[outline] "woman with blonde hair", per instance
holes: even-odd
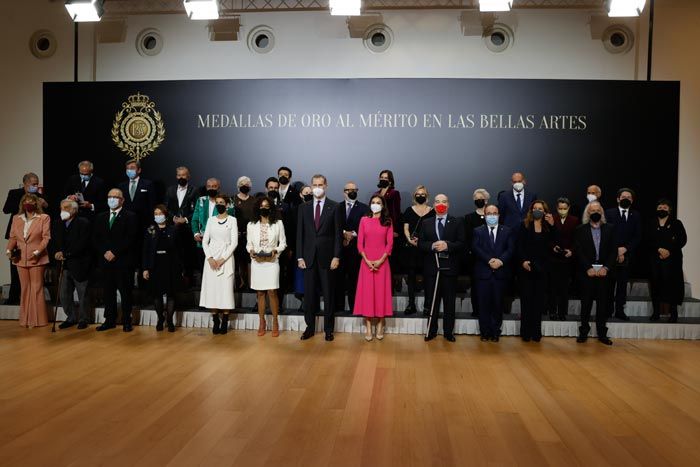
[[[408,288],[408,304],[404,312],[407,315],[416,313],[415,295],[416,293],[416,282],[417,274],[422,272],[423,258],[423,254],[417,246],[421,228],[422,221],[435,215],[433,208],[428,204],[429,194],[424,185],[418,185],[413,192],[412,201],[412,206],[408,207],[402,215],[403,233],[406,241],[405,245],[404,266],[406,273],[406,280]],[[430,309],[430,297],[425,297],[423,310]]]

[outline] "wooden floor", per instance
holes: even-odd
[[[550,338],[539,344],[521,342],[518,338],[505,338],[499,343],[483,343],[475,336],[460,336],[453,345],[440,338],[426,344],[420,337],[389,335],[384,341],[367,343],[357,334],[337,334],[334,343],[324,342],[322,334],[302,343],[297,333],[285,332],[278,338],[256,336],[254,332],[236,332],[217,337],[203,329],[179,329],[175,334],[156,333],[153,327],[137,327],[133,333],[67,330],[52,335],[47,328],[26,330],[11,321],[0,321],[0,465],[25,466],[167,465],[306,466],[318,465],[417,466],[438,465],[627,466],[700,465],[700,342],[616,340],[611,348],[592,340],[581,346],[572,339]]]

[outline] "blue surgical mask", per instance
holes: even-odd
[[[38,191],[38,186],[34,185],[30,185],[28,188],[28,192],[31,193],[37,193]]]
[[[80,174],[81,181],[86,182],[90,180],[91,176],[91,175]]]
[[[155,223],[160,224],[165,223],[166,219],[165,215],[155,215],[154,218]]]
[[[113,210],[118,208],[119,204],[119,198],[112,197],[108,197],[107,202],[109,208]]]
[[[492,215],[486,215],[485,218],[486,222],[488,226],[495,226],[498,224],[499,216],[497,215]]]
[[[132,179],[136,178],[137,173],[136,170],[132,169],[127,169],[126,172],[126,174],[128,178],[134,180]]]

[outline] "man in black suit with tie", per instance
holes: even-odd
[[[350,312],[354,307],[355,295],[359,273],[361,257],[357,249],[357,237],[360,221],[369,211],[369,206],[357,200],[358,194],[357,185],[353,182],[347,182],[344,187],[344,202],[338,204],[337,216],[340,230],[342,234],[342,249],[340,266],[337,271],[336,304],[336,309],[345,311],[345,296],[347,295]]]
[[[438,314],[441,300],[444,312],[443,329],[445,339],[454,343],[455,308],[457,281],[460,263],[460,256],[464,253],[466,236],[463,222],[448,214],[449,206],[448,196],[439,193],[434,199],[435,217],[423,220],[418,246],[425,254],[423,274],[425,279],[425,293],[427,297],[435,297],[429,329],[424,341],[429,341],[437,337],[438,323]],[[436,283],[438,269],[440,273],[440,281]]]
[[[191,222],[195,203],[198,197],[198,192],[189,182],[191,177],[189,169],[185,166],[176,168],[176,176],[177,184],[170,186],[166,189],[164,204],[165,204],[171,216],[171,220],[176,228],[176,232],[180,242],[184,249],[182,253],[184,266],[184,275],[191,282],[196,260],[196,245],[192,235],[190,223]]]
[[[93,226],[93,246],[98,255],[98,263],[102,273],[105,321],[101,326],[97,327],[97,331],[104,331],[116,327],[117,309],[116,293],[118,289],[121,297],[123,332],[129,332],[133,330],[131,320],[134,273],[138,258],[136,243],[137,238],[141,236],[138,230],[138,220],[135,213],[124,209],[124,195],[120,189],[111,189],[108,194],[108,211],[100,213],[96,216]]]
[[[301,337],[302,341],[311,338],[315,333],[315,321],[316,309],[320,301],[318,295],[319,287],[324,297],[324,321],[325,341],[333,341],[335,303],[334,299],[333,272],[339,267],[341,250],[341,235],[336,214],[337,203],[326,197],[327,183],[325,176],[318,174],[312,177],[313,201],[299,206],[296,244],[298,267],[304,271],[304,305],[305,321],[307,327]]]
[[[607,336],[607,330],[606,323],[608,314],[607,303],[609,296],[609,284],[614,270],[617,254],[614,226],[606,223],[602,206],[598,201],[593,201],[587,205],[582,218],[582,223],[576,230],[574,236],[574,250],[578,265],[581,301],[581,323],[577,342],[582,343],[586,341],[590,328],[589,322],[593,301],[596,300],[596,328],[599,341],[609,346],[613,343]]]
[[[124,195],[124,209],[131,211],[136,214],[139,222],[139,229],[142,230],[151,223],[156,200],[155,187],[151,181],[140,176],[142,171],[140,161],[131,160],[126,163],[126,173],[128,180],[120,183],[118,187]]]
[[[53,222],[52,227],[53,232],[51,242],[54,258],[58,261],[63,261],[63,274],[60,291],[60,302],[66,314],[66,320],[58,326],[61,330],[78,324],[78,329],[85,329],[88,325],[88,298],[86,294],[90,275],[91,257],[92,253],[91,242],[91,224],[87,218],[79,215],[79,203],[73,200],[66,199],[61,202],[60,222]],[[78,299],[78,305],[77,310],[73,301],[74,289],[77,293]]]
[[[634,191],[628,188],[621,188],[617,194],[617,207],[606,210],[605,215],[607,222],[615,226],[615,241],[617,249],[617,258],[615,268],[615,280],[610,282],[610,299],[608,303],[608,314],[617,318],[626,321],[630,321],[624,310],[627,296],[627,289],[630,273],[630,263],[641,242],[642,232],[642,226],[640,214],[635,210],[631,209],[635,195]]]
[[[10,218],[6,230],[5,239],[9,239],[9,235],[14,216],[19,212],[19,206],[21,199],[25,194],[30,193],[39,196],[42,204],[42,208],[46,211],[48,204],[43,198],[43,188],[39,182],[39,177],[35,173],[29,172],[23,176],[22,186],[18,188],[9,190],[3,210],[4,214],[10,214]],[[17,268],[13,262],[10,262],[11,274],[11,283],[8,297],[3,304],[8,305],[18,305],[20,302],[20,296],[21,290]]]
[[[297,208],[301,203],[302,199],[296,186],[291,180],[293,173],[289,167],[283,166],[277,170],[278,189],[279,197],[281,203],[282,219],[285,230],[288,247],[282,254],[279,260],[280,268],[280,288],[282,292],[293,290],[294,273],[296,262],[296,256],[294,250],[296,246],[296,232]]]
[[[101,212],[107,209],[106,202],[107,195],[104,181],[100,178],[94,175],[94,166],[92,162],[87,160],[79,163],[78,168],[80,173],[70,176],[64,188],[64,197],[77,202],[79,206],[79,210],[78,215],[92,221],[96,213]]]
[[[503,299],[509,282],[512,276],[511,261],[515,251],[515,231],[504,224],[499,225],[499,208],[494,205],[487,205],[484,210],[486,224],[475,229],[472,241],[472,251],[475,257],[474,270],[474,277],[479,303],[479,321],[481,340],[498,342],[500,338],[503,308]]]
[[[525,217],[532,202],[537,199],[537,194],[532,192],[528,188],[526,191],[526,180],[523,174],[519,172],[514,172],[511,177],[512,185],[512,189],[500,192],[497,200],[500,222],[510,228],[515,232]]]

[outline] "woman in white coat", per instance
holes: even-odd
[[[226,212],[230,201],[225,195],[217,195],[215,199],[215,207],[217,215],[208,218],[202,242],[203,251],[205,255],[205,261],[202,279],[200,299],[200,306],[210,309],[213,315],[214,326],[213,334],[226,334],[228,329],[228,318],[230,311],[235,308],[234,295],[234,260],[233,253],[237,245],[238,237],[237,220]],[[219,318],[220,311],[223,315]]]
[[[252,258],[250,285],[252,289],[257,291],[259,322],[258,336],[264,336],[266,328],[266,324],[264,315],[266,305],[265,300],[267,295],[273,316],[272,337],[279,337],[278,315],[279,311],[279,299],[277,292],[279,285],[280,268],[278,259],[281,253],[287,247],[285,232],[279,211],[268,197],[262,196],[257,199],[254,208],[253,221],[247,224],[247,250]]]

